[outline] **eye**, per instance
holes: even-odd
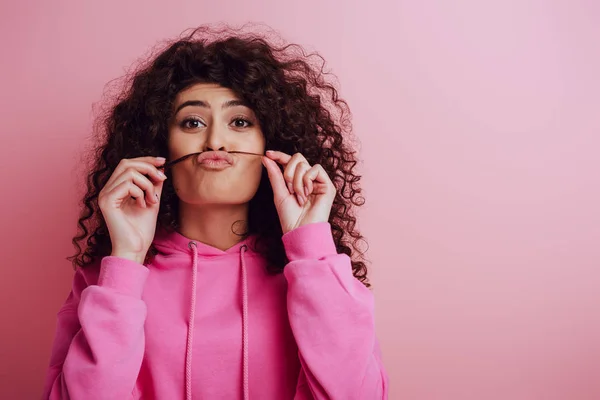
[[[191,117],[183,120],[180,124],[181,128],[186,129],[197,129],[205,126],[205,125],[200,119],[196,118],[191,118]]]
[[[243,117],[237,117],[233,119],[231,123],[235,128],[247,128],[253,125],[253,123],[247,119]]]

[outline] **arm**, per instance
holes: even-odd
[[[44,399],[120,399],[131,398],[140,368],[144,351],[144,324],[146,316],[146,307],[141,297],[148,271],[146,267],[132,261],[115,257],[106,257],[102,260],[97,284],[90,284],[86,278],[87,272],[78,269],[74,278],[72,291],[57,316],[57,329],[43,396]]]
[[[381,360],[381,356],[375,333],[374,314],[374,299],[372,293],[352,275],[350,258],[344,254],[337,254],[329,223],[315,223],[302,226],[284,235],[283,240],[290,262],[283,271],[288,282],[288,311],[290,324],[299,348],[299,356],[302,367],[295,399],[387,399],[388,379]]]

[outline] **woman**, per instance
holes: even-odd
[[[87,184],[79,235],[73,239],[79,252],[71,258],[76,268],[72,290],[60,311],[44,397],[54,399],[192,399],[387,399],[387,380],[374,330],[373,297],[367,286],[366,268],[354,243],[363,238],[356,230],[353,206],[361,204],[355,156],[347,141],[350,128],[347,105],[298,46],[276,47],[260,35],[200,28],[170,45],[136,71],[103,120],[103,134]],[[192,154],[176,164],[165,163]]]

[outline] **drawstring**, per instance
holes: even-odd
[[[244,256],[245,251],[247,250],[247,246],[243,245],[240,252],[242,281],[242,333],[243,341],[242,339],[243,361],[243,388],[244,400],[249,400],[249,352],[248,345],[249,347],[248,332],[248,301],[247,278],[247,274]]]
[[[244,400],[249,400],[249,350],[248,327],[248,300],[247,273],[244,254],[247,249],[247,245],[242,245],[240,253],[242,284],[242,340],[243,362],[243,395]],[[194,325],[196,302],[196,293],[198,260],[196,243],[192,241],[187,246],[193,250],[192,292],[191,296],[189,320],[186,350],[186,364],[185,368],[186,380],[186,400],[192,400],[192,353]]]
[[[192,400],[192,357],[194,325],[196,304],[197,267],[197,256],[196,243],[192,241],[187,245],[193,252],[193,261],[192,280],[190,309],[187,340],[186,349],[186,364],[185,368],[186,378],[186,400]]]

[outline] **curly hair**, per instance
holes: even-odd
[[[179,92],[197,83],[213,83],[232,90],[254,110],[264,134],[267,149],[278,150],[289,154],[302,153],[310,164],[321,164],[331,178],[337,189],[329,219],[337,251],[351,257],[353,275],[368,287],[367,270],[363,251],[359,245],[365,241],[356,226],[355,208],[364,204],[359,183],[361,177],[355,171],[357,160],[348,105],[338,94],[330,74],[324,71],[325,61],[316,53],[308,54],[297,44],[286,44],[272,31],[268,34],[242,28],[204,26],[183,33],[178,39],[162,44],[117,82],[119,87],[115,93],[106,92],[107,100],[103,111],[96,120],[94,145],[89,164],[77,235],[72,240],[77,252],[68,258],[75,268],[89,266],[111,253],[111,243],[108,231],[98,205],[99,193],[121,160],[148,155],[167,157],[168,124],[172,115],[173,102]],[[287,261],[282,241],[282,231],[273,200],[273,192],[264,168],[258,191],[250,202],[246,235],[256,235],[258,248],[268,261],[268,270],[273,273],[281,273]],[[164,185],[156,228],[176,230],[178,226],[178,199],[169,178]],[[146,260],[150,260],[157,252],[152,246]]]

